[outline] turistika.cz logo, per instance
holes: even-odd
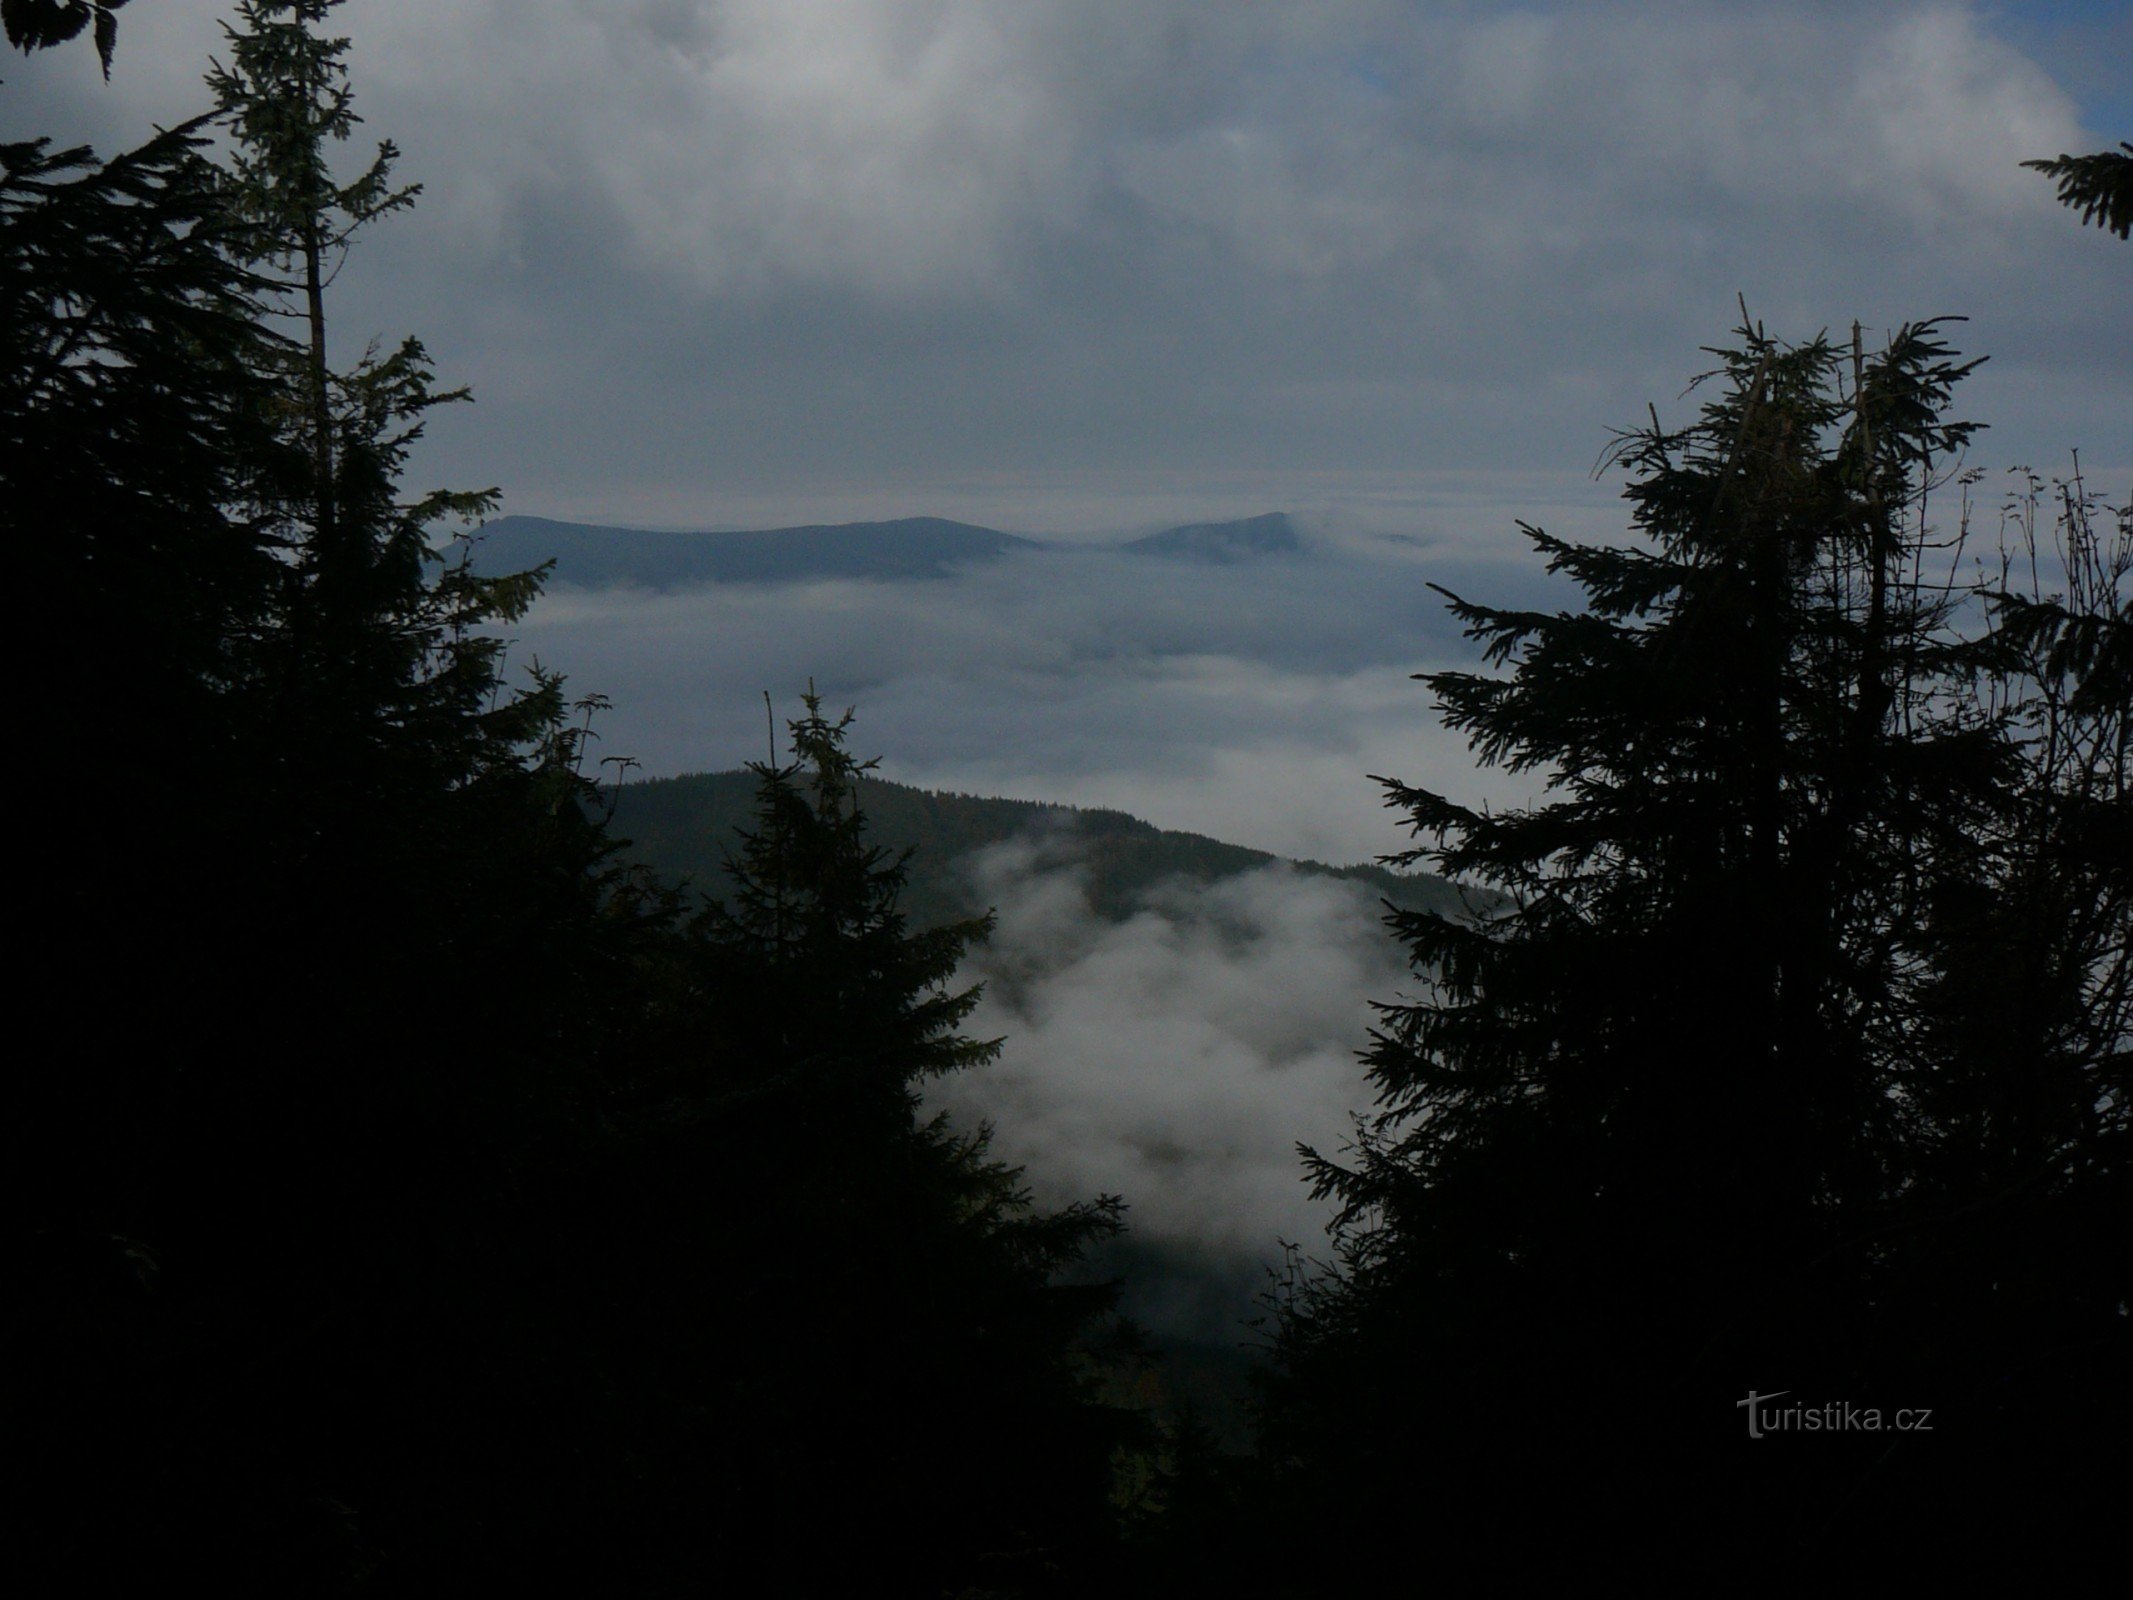
[[[1749,1438],[1760,1439],[1771,1433],[1874,1432],[1889,1430],[1907,1432],[1932,1431],[1932,1408],[1903,1408],[1886,1415],[1881,1409],[1834,1401],[1812,1406],[1799,1403],[1781,1407],[1772,1403],[1791,1394],[1792,1390],[1763,1394],[1752,1391],[1735,1407],[1746,1411]]]

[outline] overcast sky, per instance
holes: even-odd
[[[341,16],[369,134],[396,140],[422,208],[375,231],[337,286],[339,342],[416,332],[480,403],[438,424],[423,467],[439,481],[503,484],[511,509],[586,519],[707,527],[930,511],[1048,533],[1277,509],[1482,507],[1496,524],[1534,499],[1577,498],[1608,429],[1670,400],[1733,318],[1736,293],[1777,332],[1967,313],[1966,348],[1994,357],[1970,395],[1994,461],[2057,459],[2071,445],[2122,483],[2133,467],[2128,246],[2074,223],[2019,160],[2133,138],[2133,9],[2121,4],[1445,4],[1369,0],[351,0]],[[122,143],[205,104],[197,81],[227,8],[210,0],[139,0],[124,13],[111,85],[82,44],[4,66],[0,130]]]

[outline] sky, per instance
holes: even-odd
[[[2057,461],[2072,446],[2123,481],[2133,469],[2125,246],[2073,223],[2020,160],[2133,137],[2133,9],[2120,4],[1443,4],[1374,0],[355,0],[340,10],[366,133],[395,141],[424,201],[365,240],[336,284],[336,344],[415,332],[479,403],[437,423],[420,465],[440,482],[502,485],[509,509],[591,521],[705,528],[933,512],[1041,534],[1112,530],[1279,509],[1417,517],[1482,500],[1500,538],[1527,495],[1607,501],[1588,473],[1610,429],[1672,400],[1746,304],[1780,334],[1962,313],[1965,347],[1993,358],[1971,387],[1997,461]],[[0,130],[122,143],[204,105],[198,79],[228,8],[212,0],[139,0],[124,12],[111,84],[81,45],[0,67]]]

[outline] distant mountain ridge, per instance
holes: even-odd
[[[1182,525],[1129,542],[1124,548],[1132,553],[1227,564],[1269,556],[1301,554],[1304,544],[1290,516],[1277,512],[1234,521]]]
[[[876,844],[912,851],[904,908],[915,925],[929,925],[986,912],[965,864],[977,850],[1020,839],[1043,842],[1083,871],[1092,910],[1111,921],[1131,916],[1158,885],[1178,879],[1209,883],[1284,862],[1282,857],[1195,834],[1165,830],[1123,812],[929,791],[869,776],[859,795]],[[630,842],[628,855],[670,879],[683,878],[714,898],[724,891],[726,852],[737,848],[739,830],[752,824],[755,777],[745,770],[640,781],[624,785],[615,797],[614,830]],[[1462,903],[1455,887],[1431,875],[1396,873],[1375,865],[1336,867],[1306,861],[1288,863],[1302,874],[1353,881],[1403,909],[1457,911]]]
[[[516,514],[487,524],[476,537],[474,561],[478,569],[496,573],[527,570],[553,559],[555,583],[584,587],[639,586],[662,590],[710,582],[774,582],[818,578],[928,579],[944,577],[953,566],[998,558],[1012,550],[1040,548],[1036,540],[946,519],[922,517],[839,525],[812,525],[744,532],[673,532],[584,525]]]
[[[485,574],[520,572],[554,561],[553,584],[585,588],[634,586],[662,591],[710,583],[776,583],[839,578],[896,581],[941,579],[955,569],[1059,546],[999,530],[932,516],[732,532],[674,532],[581,524],[516,514],[490,522],[472,536],[473,564]],[[1291,519],[1283,512],[1234,521],[1181,525],[1116,547],[1136,556],[1224,564],[1298,553],[1304,548]]]

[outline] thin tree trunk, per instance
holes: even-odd
[[[316,534],[322,567],[334,553],[336,513],[322,277],[322,251],[316,214],[306,221],[304,235],[305,280],[309,334],[309,395],[312,417]]]

